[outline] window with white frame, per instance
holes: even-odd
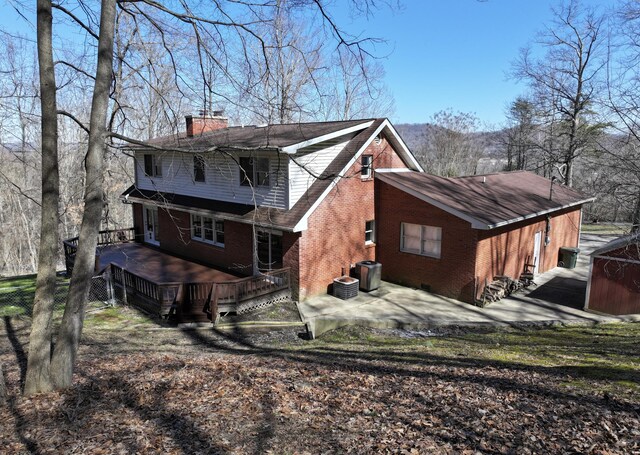
[[[426,256],[437,258],[441,257],[442,227],[427,226],[407,223],[401,223],[401,241],[400,250],[404,252]]]
[[[194,182],[205,182],[205,161],[203,157],[199,155],[195,155],[193,158],[194,170]]]
[[[270,187],[269,158],[241,157],[239,158],[240,170],[240,184],[244,186],[261,186]]]
[[[373,244],[375,241],[375,222],[374,220],[370,220],[365,222],[365,244]]]
[[[367,179],[372,177],[372,170],[373,156],[371,155],[362,155],[361,158],[361,178],[363,179]]]
[[[144,154],[144,172],[146,176],[155,177],[162,177],[162,166],[161,159],[159,156],[152,154]]]
[[[224,246],[224,221],[209,217],[195,214],[191,214],[191,235],[192,239],[209,243],[219,246]]]

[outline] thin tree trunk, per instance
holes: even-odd
[[[102,0],[98,53],[97,69],[92,102],[88,151],[85,160],[86,179],[85,184],[84,210],[74,268],[71,279],[67,301],[52,360],[51,374],[56,388],[65,388],[71,385],[73,372],[84,319],[85,303],[89,292],[91,279],[94,271],[97,237],[101,221],[104,202],[103,194],[104,152],[106,137],[106,124],[112,75],[115,18],[116,14],[116,0]]]
[[[57,139],[57,119],[56,88],[53,58],[52,35],[52,9],[50,0],[37,0],[37,42],[40,80],[42,146],[42,177],[41,230],[37,277],[32,319],[24,393],[28,395],[52,390],[53,386],[50,375],[52,320],[56,279],[56,267],[58,251],[58,216],[59,182]]]
[[[3,363],[0,363],[0,405],[4,405],[7,401],[8,394],[7,393],[5,380],[4,373],[4,367]]]
[[[631,233],[636,233],[640,232],[640,188],[639,186],[638,191],[638,192],[636,196],[636,201],[634,211],[632,216],[632,220]]]

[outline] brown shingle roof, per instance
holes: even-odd
[[[150,140],[148,143],[155,147],[172,148],[178,148],[186,150],[201,151],[217,148],[258,149],[278,149],[289,146],[369,122],[374,119],[361,119],[345,121],[319,122],[257,126],[231,127],[217,130],[189,137],[184,133]],[[144,149],[144,146],[133,146],[132,148]]]
[[[553,182],[553,193],[550,201],[551,180],[527,171],[514,171],[467,177],[448,178],[415,172],[392,172],[375,174],[377,178],[472,223],[473,228],[488,229],[592,201],[593,199],[557,182]]]
[[[359,150],[386,119],[377,119],[367,128],[356,134],[330,164],[321,175],[290,210],[280,209],[269,207],[240,204],[168,193],[161,193],[154,191],[137,189],[134,185],[124,192],[122,196],[145,201],[152,201],[160,205],[193,208],[210,211],[221,215],[228,219],[233,219],[243,222],[262,224],[285,230],[293,230],[308,212],[313,205],[330,186],[335,179]],[[352,125],[344,126],[345,122],[329,122],[342,124],[344,129],[364,122],[356,121]]]

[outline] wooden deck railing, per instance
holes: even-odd
[[[247,277],[232,281],[220,282],[183,282],[155,283],[125,270],[115,264],[111,264],[111,273],[115,284],[121,286],[129,299],[132,298],[145,309],[156,314],[166,315],[176,313],[179,319],[183,320],[198,316],[202,317],[206,315],[215,322],[220,304],[232,308],[243,302],[262,297],[290,288],[290,268],[276,270],[256,276]]]
[[[133,227],[114,230],[105,230],[99,231],[98,236],[97,245],[101,246],[127,242],[135,240],[135,229]],[[78,241],[79,237],[74,237],[63,241],[63,246],[65,257],[65,263],[68,275],[72,271],[78,246]]]

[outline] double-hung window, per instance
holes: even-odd
[[[224,221],[210,217],[193,214],[191,216],[191,235],[192,239],[201,241],[219,246],[224,246]]]
[[[161,159],[159,156],[151,154],[144,154],[144,171],[146,176],[155,177],[162,177],[162,166]]]
[[[363,179],[367,179],[372,177],[372,172],[373,156],[371,155],[362,155],[361,158],[361,178]]]
[[[244,186],[259,186],[270,187],[269,158],[240,157],[239,161],[240,167],[240,184]]]
[[[373,244],[375,241],[375,220],[365,221],[365,244]]]
[[[441,258],[442,228],[438,227],[421,225],[406,223],[401,223],[401,241],[400,250],[404,252],[426,256],[437,258]]]
[[[198,155],[193,156],[194,174],[194,182],[205,182],[205,161],[203,157]]]

